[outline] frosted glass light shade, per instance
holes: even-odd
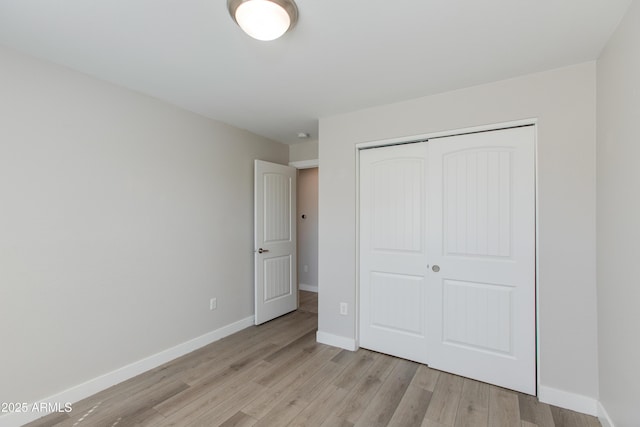
[[[230,13],[239,26],[250,36],[259,40],[268,41],[276,39],[283,35],[286,31],[292,27],[297,19],[297,9],[292,0],[253,0],[235,1],[229,0],[228,3]]]

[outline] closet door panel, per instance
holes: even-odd
[[[426,147],[425,142],[364,150],[360,154],[360,305],[360,346],[420,362],[427,363],[426,332],[427,308],[426,257],[427,253],[426,230],[427,225],[426,174]]]
[[[523,127],[430,140],[429,146],[429,172],[430,227],[428,259],[430,264],[438,266],[429,272],[429,356],[432,367],[531,394],[535,394],[535,217],[534,127]]]

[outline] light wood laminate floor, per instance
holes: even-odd
[[[362,349],[351,352],[316,343],[317,315],[317,294],[301,291],[300,310],[256,327],[251,327],[74,404],[71,414],[51,415],[27,425],[31,427],[51,426],[70,427],[103,426],[107,427],[142,426],[324,426],[328,427],[361,426],[483,427],[595,427],[601,425],[596,418],[540,403],[533,397],[431,369],[427,366]]]

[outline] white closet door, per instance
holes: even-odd
[[[430,228],[428,258],[432,268],[429,274],[430,303],[429,328],[429,358],[431,367],[526,393],[535,394],[535,234],[534,127],[525,127],[429,140],[429,220]]]
[[[360,346],[427,364],[434,368],[535,395],[535,198],[534,127],[511,129],[434,139],[427,142],[364,150],[360,154]]]
[[[426,334],[427,308],[426,257],[427,251],[426,142],[402,145],[360,151],[360,306],[360,345],[366,348],[394,355],[423,363],[427,363],[427,341]]]

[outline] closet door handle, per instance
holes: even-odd
[[[263,253],[269,252],[269,250],[267,249],[259,248],[258,251],[258,253],[262,254]]]
[[[438,272],[440,271],[440,267],[437,265],[433,265],[432,267],[432,271],[437,273]]]

